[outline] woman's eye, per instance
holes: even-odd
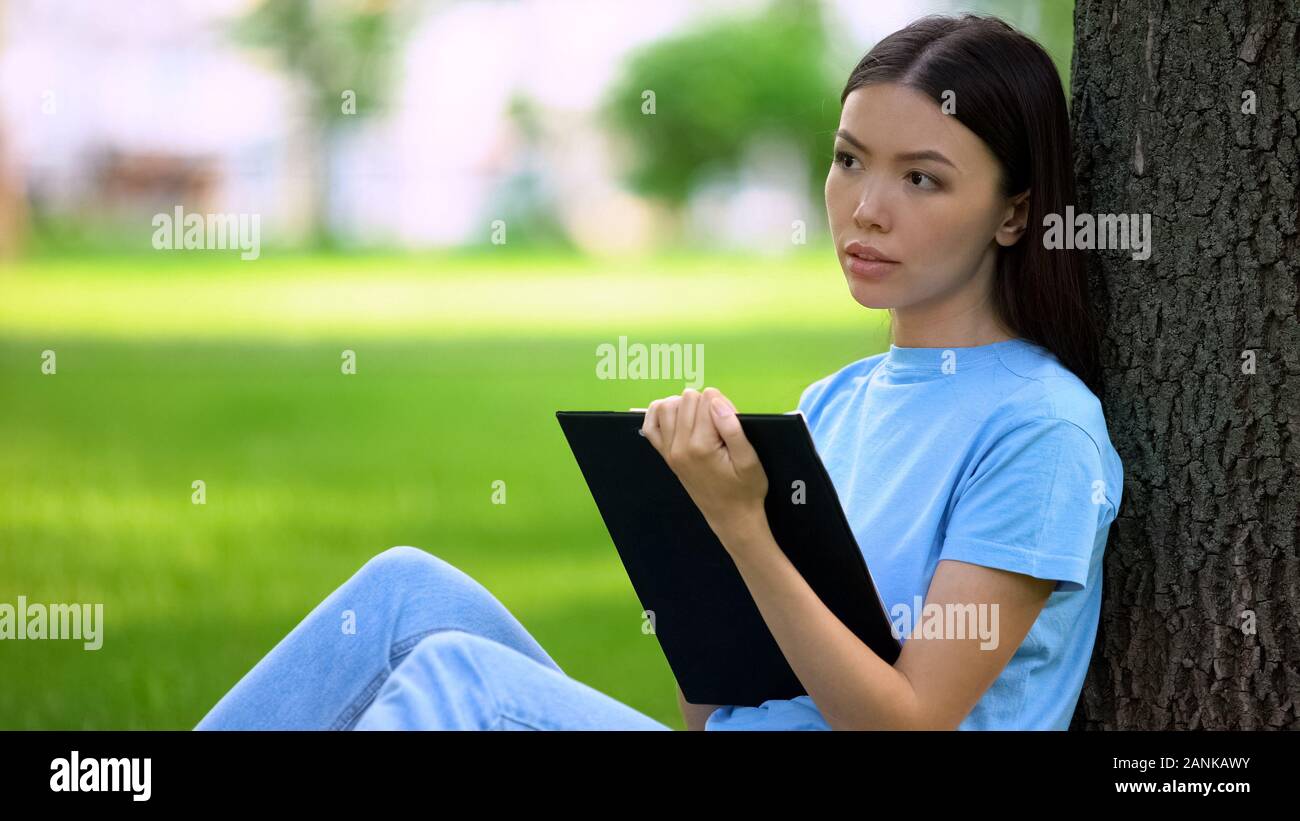
[[[939,187],[937,181],[932,177],[922,172],[916,171],[909,171],[907,177],[916,187],[926,190],[933,190]],[[929,185],[923,184],[928,182]]]
[[[848,168],[846,164],[849,161],[855,161],[855,158],[843,151],[835,153],[835,161],[843,167]]]

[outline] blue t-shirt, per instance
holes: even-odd
[[[904,642],[909,620],[924,621],[917,604],[924,600],[938,562],[946,558],[1056,580],[1054,592],[1007,666],[960,725],[960,729],[1066,729],[1072,717],[1092,654],[1100,610],[1103,550],[1122,497],[1122,464],[1110,441],[1098,398],[1045,348],[1019,338],[980,346],[945,349],[900,347],[856,361],[808,386],[798,402],[897,634]],[[707,730],[830,729],[808,695],[789,700],[768,700],[758,706],[722,706],[707,718]]]

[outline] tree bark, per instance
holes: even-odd
[[[1126,468],[1123,501],[1108,544],[1099,639],[1071,729],[1300,729],[1300,362],[1300,137],[1300,0],[1077,0],[1072,78],[1072,125],[1081,212],[1150,215],[1154,238],[1149,259],[1135,261],[1127,250],[1086,252],[1095,304],[1103,328],[1104,406],[1112,438]],[[1253,96],[1254,114],[1242,111]]]

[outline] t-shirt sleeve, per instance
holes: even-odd
[[[797,404],[797,409],[802,412],[808,424],[812,424],[820,398],[825,391],[831,377],[827,376],[815,381],[803,390]]]
[[[940,560],[951,559],[1057,581],[1056,590],[1072,591],[1085,589],[1099,531],[1113,516],[1100,453],[1092,438],[1080,427],[1066,419],[1042,418],[1020,424],[998,438],[983,454],[956,501],[946,529]]]

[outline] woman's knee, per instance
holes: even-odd
[[[482,660],[487,657],[516,652],[501,644],[476,633],[458,629],[444,629],[432,633],[420,640],[412,649],[408,659],[438,660],[445,661],[452,659],[461,662],[474,658]]]
[[[356,575],[368,581],[394,586],[433,581],[444,587],[450,584],[461,585],[476,584],[471,577],[445,560],[425,550],[412,546],[405,545],[391,547],[380,552],[367,561]]]
[[[413,573],[425,573],[436,570],[443,570],[448,563],[429,552],[419,548],[407,545],[389,547],[374,555],[361,567],[361,571],[370,574],[384,574],[398,576],[403,576]]]
[[[350,581],[350,585],[380,588],[390,590],[397,588],[410,579],[427,577],[440,571],[437,558],[425,551],[411,546],[395,546],[384,550],[372,556],[354,573]]]
[[[427,729],[488,729],[500,719],[498,683],[519,680],[507,667],[518,657],[512,650],[473,633],[457,629],[443,629],[424,637],[395,668],[376,696],[374,704],[362,719],[359,728],[387,726]]]

